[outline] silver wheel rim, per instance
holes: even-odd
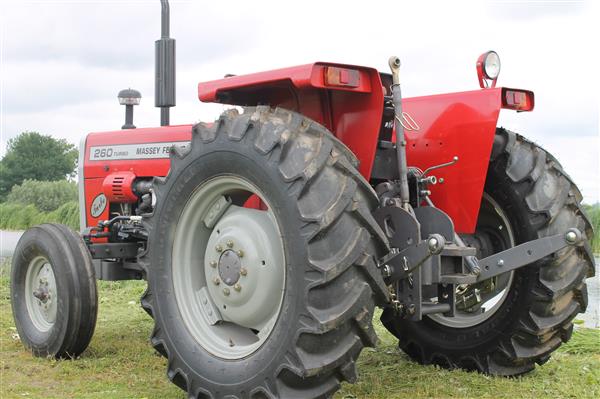
[[[274,214],[267,198],[250,182],[238,176],[224,175],[214,178],[197,188],[190,197],[178,221],[174,237],[172,259],[172,274],[176,300],[183,320],[189,332],[202,347],[213,355],[226,359],[238,359],[248,356],[262,346],[272,332],[280,312],[285,290],[285,260],[282,237]],[[243,204],[250,195],[258,196],[266,206],[266,210],[244,208]]]
[[[507,298],[514,275],[514,271],[512,271],[498,276],[496,287],[494,291],[482,298],[482,303],[481,308],[485,311],[476,313],[472,313],[456,310],[454,317],[447,317],[440,314],[436,314],[428,315],[429,318],[445,326],[456,328],[468,328],[484,322],[497,312]],[[505,248],[499,249],[502,250],[511,247],[515,245],[514,233],[506,215],[500,206],[488,195],[484,192],[480,214],[484,213],[492,221],[486,229],[497,229],[497,232],[504,236]],[[492,252],[498,252],[498,248]],[[431,299],[437,301],[437,297]],[[489,253],[485,256],[493,254]]]
[[[56,282],[52,266],[48,260],[42,256],[38,256],[31,260],[26,273],[25,286],[25,295],[26,307],[31,320],[36,329],[43,332],[49,331],[55,325],[57,310],[57,293]]]

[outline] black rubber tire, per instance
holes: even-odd
[[[418,323],[396,319],[389,310],[382,315],[382,322],[399,340],[399,346],[414,360],[422,364],[436,364],[443,367],[473,370],[491,374],[511,376],[528,372],[547,361],[554,350],[570,339],[573,328],[572,320],[579,313],[585,311],[587,304],[586,278],[594,275],[594,261],[588,241],[594,236],[591,225],[581,209],[580,203],[582,199],[580,192],[553,156],[538,146],[515,133],[499,128],[496,134],[488,171],[485,190],[502,208],[511,223],[517,244],[542,237],[566,232],[568,228],[575,227],[582,231],[586,240],[583,246],[566,248],[551,256],[516,271],[507,298],[500,308],[486,321],[468,328],[452,328],[440,324],[427,317]]]
[[[42,357],[73,358],[81,354],[87,347],[93,335],[97,316],[97,293],[95,276],[91,257],[81,237],[66,226],[59,224],[43,224],[31,228],[24,233],[17,244],[12,260],[11,279],[11,301],[14,320],[21,342],[36,356]],[[40,255],[45,257],[50,262],[55,277],[58,303],[56,321],[49,331],[39,331],[32,322],[25,303],[25,279],[31,260]]]
[[[372,325],[373,305],[387,301],[388,292],[374,259],[386,250],[387,241],[370,213],[378,204],[376,194],[355,168],[356,161],[352,154],[323,127],[301,115],[283,109],[248,108],[241,116],[234,110],[226,112],[211,126],[201,123],[193,127],[191,148],[184,150],[175,148],[171,160],[171,169],[167,179],[155,179],[156,209],[143,220],[150,232],[147,253],[140,259],[147,275],[148,286],[141,303],[156,322],[150,341],[158,352],[168,358],[167,374],[170,380],[185,391],[190,398],[305,398],[329,397],[343,382],[356,380],[355,361],[364,346],[375,346],[377,337]],[[275,213],[283,237],[286,262],[286,289],[279,318],[270,336],[257,351],[240,360],[225,360],[210,354],[190,335],[180,315],[174,295],[171,267],[174,228],[187,200],[195,188],[215,175],[225,173],[237,175],[250,181],[265,194]]]

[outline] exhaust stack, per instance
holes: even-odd
[[[176,105],[175,78],[175,55],[176,53],[175,40],[169,37],[170,31],[170,13],[168,0],[161,0],[161,38],[155,42],[155,106],[161,108],[160,120],[161,126],[168,126],[170,123],[170,112],[169,108]]]

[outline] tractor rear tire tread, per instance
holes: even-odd
[[[370,215],[377,202],[376,194],[367,182],[355,169],[356,159],[347,148],[322,126],[296,113],[281,108],[258,107],[246,109],[240,116],[236,110],[226,111],[212,126],[201,123],[194,125],[190,152],[175,151],[171,159],[171,170],[168,177],[154,185],[159,205],[168,192],[169,180],[183,171],[199,153],[201,147],[225,141],[232,146],[249,146],[278,169],[290,200],[297,203],[301,236],[307,249],[309,269],[304,275],[304,302],[295,326],[290,326],[295,344],[288,349],[273,375],[253,385],[218,391],[200,382],[172,346],[166,326],[161,325],[150,283],[141,300],[142,306],[155,320],[156,325],[150,341],[158,352],[168,358],[168,376],[171,381],[185,390],[190,398],[210,398],[223,396],[229,398],[328,397],[345,381],[353,382],[356,378],[355,362],[363,346],[375,346],[377,338],[371,321],[375,304],[386,302],[389,295],[379,271],[371,260],[381,255],[387,244],[384,234]],[[147,275],[152,273],[151,249],[142,261]],[[147,228],[151,229],[158,216],[156,212],[143,218]]]
[[[501,197],[520,214],[515,222],[521,232],[515,231],[516,236],[521,235],[517,243],[551,235],[563,233],[570,227],[575,227],[582,231],[585,244],[575,247],[568,247],[531,265],[518,270],[514,277],[520,281],[521,290],[529,292],[520,295],[522,302],[518,305],[522,309],[511,309],[512,319],[501,324],[503,330],[478,346],[463,351],[451,350],[424,338],[417,331],[424,326],[408,325],[382,317],[387,328],[399,338],[399,346],[414,360],[423,364],[437,364],[443,367],[476,370],[485,373],[508,376],[519,375],[533,370],[536,364],[542,364],[548,361],[550,354],[571,337],[574,317],[585,310],[587,305],[587,291],[585,278],[595,275],[595,265],[588,243],[593,236],[592,227],[581,206],[582,194],[555,158],[540,147],[520,135],[499,127],[495,137],[486,184],[486,191]],[[523,205],[515,204],[514,198],[522,198]]]

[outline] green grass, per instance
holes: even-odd
[[[168,381],[165,375],[165,359],[157,355],[148,342],[153,322],[139,306],[139,298],[146,285],[142,282],[99,282],[100,309],[95,335],[88,350],[76,361],[43,359],[35,358],[23,348],[17,337],[10,310],[8,278],[0,266],[0,398],[184,398],[183,393]],[[600,330],[578,329],[569,343],[561,347],[547,364],[524,377],[511,379],[490,377],[474,373],[443,370],[433,366],[423,367],[411,362],[398,350],[394,340],[377,321],[376,325],[381,341],[377,348],[364,350],[358,362],[360,377],[356,385],[344,384],[335,398],[427,398],[431,397],[476,398],[567,398],[600,397]]]

